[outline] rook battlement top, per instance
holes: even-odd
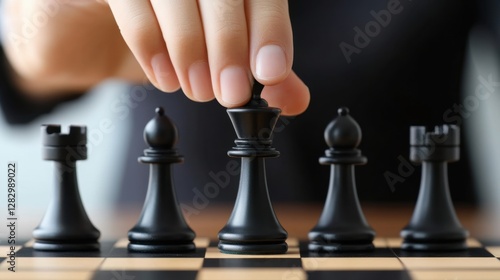
[[[69,126],[69,131],[66,133],[62,132],[61,125],[51,124],[41,126],[42,136],[42,142],[44,146],[79,146],[87,144],[87,131],[86,126]]]
[[[434,126],[434,130],[427,130],[427,128],[423,126],[412,126],[410,129],[410,146],[460,146],[460,128],[455,125],[451,125],[443,124],[443,125]]]

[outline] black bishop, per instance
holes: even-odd
[[[176,127],[164,113],[163,108],[159,107],[156,111],[156,115],[144,128],[144,139],[149,148],[144,151],[144,156],[139,157],[138,161],[150,165],[149,185],[143,209],[138,222],[128,233],[129,242],[128,250],[135,252],[181,252],[195,250],[194,242],[195,234],[185,221],[176,197],[172,177],[171,164],[183,162],[183,157],[179,155],[174,147],[178,137]]]
[[[325,156],[320,158],[320,164],[331,165],[330,183],[326,201],[323,211],[317,224],[309,233],[309,249],[313,251],[339,252],[344,251],[353,251],[370,250],[374,248],[372,241],[375,236],[375,232],[368,224],[361,209],[357,194],[354,171],[354,165],[366,164],[367,160],[357,148],[361,141],[362,135],[359,125],[349,114],[348,108],[339,108],[338,115],[327,127],[324,134],[326,142],[330,148],[326,150]]]

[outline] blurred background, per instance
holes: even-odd
[[[303,115],[279,119],[272,144],[281,152],[281,157],[266,161],[270,196],[280,217],[291,213],[304,220],[304,226],[290,229],[291,234],[303,234],[314,224],[323,205],[328,187],[329,167],[319,165],[318,159],[327,147],[323,138],[324,129],[337,114],[337,108],[347,106],[364,133],[360,147],[369,164],[356,168],[357,191],[369,222],[386,234],[395,235],[409,218],[418,194],[421,170],[415,165],[412,174],[401,174],[400,164],[409,162],[409,126],[416,125],[456,124],[461,126],[462,136],[461,161],[449,165],[450,192],[461,217],[465,217],[467,226],[478,227],[476,231],[493,236],[500,234],[500,224],[495,219],[500,213],[500,174],[499,123],[500,89],[499,55],[500,39],[500,2],[492,0],[474,1],[387,0],[337,1],[318,0],[313,2],[289,1],[295,44],[294,69],[309,87],[312,97],[308,110]],[[0,157],[3,164],[13,161],[18,165],[18,204],[21,233],[28,237],[43,215],[51,197],[53,165],[41,159],[40,125],[50,123],[63,125],[82,124],[88,127],[89,159],[78,163],[79,182],[82,199],[90,217],[106,236],[124,236],[126,232],[117,232],[116,228],[127,230],[135,222],[144,201],[148,180],[148,166],[136,162],[146,147],[142,134],[144,126],[154,115],[154,107],[161,106],[178,127],[180,137],[177,147],[186,162],[174,166],[176,192],[189,222],[198,233],[215,235],[217,232],[204,232],[202,221],[211,215],[218,221],[226,221],[235,199],[240,176],[225,176],[227,165],[236,160],[227,157],[226,153],[234,144],[235,134],[224,108],[214,101],[204,104],[191,102],[180,92],[169,94],[159,92],[150,85],[130,85],[117,81],[107,81],[77,98],[52,104],[36,105],[22,96],[14,96],[9,92],[10,82],[2,77],[0,95]],[[206,198],[204,187],[215,182],[220,188],[215,198]],[[402,180],[390,183],[387,178],[393,174]],[[401,219],[391,224],[389,215],[398,215]],[[0,181],[6,182],[6,171],[0,174]],[[111,125],[111,129],[102,129],[103,122]],[[122,221],[115,219],[121,215],[130,217]],[[9,63],[3,59],[4,71]],[[403,209],[399,214],[393,209]]]

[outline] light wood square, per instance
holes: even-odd
[[[11,252],[10,247],[12,246],[0,246],[0,256],[2,257],[6,257],[8,258],[7,254],[9,254]],[[15,246],[15,250],[14,250],[15,252],[19,251],[22,247],[23,246]]]
[[[76,280],[87,280],[92,278],[93,272],[89,271],[19,271],[14,273],[10,272],[0,271],[0,279],[19,280],[69,280],[67,279]]]
[[[407,268],[411,270],[416,270],[445,269],[500,269],[500,262],[496,258],[490,257],[460,257],[456,258],[450,257],[401,257],[400,259]]]
[[[286,241],[287,244],[289,248],[292,247],[299,247],[299,239],[295,238],[288,238]]]
[[[128,238],[122,238],[118,240],[114,245],[115,248],[127,248],[129,242]]]
[[[393,238],[386,238],[386,240],[388,247],[393,248],[397,248],[401,247],[401,244],[403,239],[401,238],[395,237],[391,237]]]
[[[218,258],[216,259],[233,258],[241,259],[256,258],[300,258],[299,248],[295,247],[289,248],[286,254],[270,254],[254,255],[232,254],[221,253],[218,248],[212,247],[208,247],[205,256],[205,258],[209,259]]]
[[[488,251],[493,255],[498,258],[500,258],[500,246],[488,246],[490,247],[486,247],[487,251]]]
[[[388,244],[386,238],[384,238],[376,237],[373,241],[374,246],[377,248],[387,248],[388,246]]]
[[[479,279],[484,280],[496,280],[500,279],[500,270],[445,270],[436,270],[432,271],[426,270],[418,270],[409,272],[413,280],[441,280],[445,279],[456,280],[475,280]]]
[[[35,241],[34,239],[31,239],[25,243],[24,246],[25,247],[33,247],[33,245]]]
[[[210,243],[210,239],[207,237],[196,237],[194,240],[194,241],[196,248],[206,248],[208,247]]]
[[[403,270],[403,266],[398,260],[397,258],[382,258],[374,257],[354,258],[302,258],[302,264],[304,269],[309,271],[318,270]]]
[[[478,248],[482,247],[482,245],[477,239],[473,238],[468,238],[466,243],[469,248]]]
[[[139,270],[143,271],[152,270],[197,270],[201,268],[203,262],[203,258],[107,258],[103,263],[100,270]]]
[[[232,280],[236,279],[241,280],[253,280],[257,279],[276,280],[290,279],[297,280],[306,280],[307,278],[305,271],[299,268],[228,268],[203,268],[198,275],[197,280]]]
[[[16,257],[16,267],[18,271],[28,271],[35,270],[39,271],[56,270],[60,271],[67,270],[96,270],[105,258],[73,258],[53,257],[49,258],[27,257]],[[3,262],[0,266],[0,271],[5,271],[9,267],[9,263]]]

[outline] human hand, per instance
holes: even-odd
[[[152,83],[162,91],[171,92],[176,90],[181,86],[185,94],[191,99],[197,101],[209,101],[215,97],[222,106],[229,107],[236,107],[244,104],[250,99],[251,83],[254,77],[265,86],[262,95],[272,106],[281,108],[284,115],[294,115],[302,113],[307,107],[309,102],[309,90],[291,69],[293,58],[293,41],[287,0],[113,0],[97,0],[107,2],[111,9],[125,41]]]

